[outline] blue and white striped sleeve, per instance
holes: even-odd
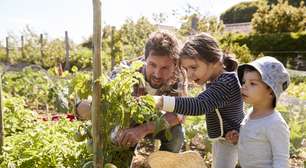
[[[213,111],[218,108],[221,108],[227,105],[230,100],[231,89],[229,84],[227,83],[221,82],[217,82],[212,85],[196,97],[176,97],[175,100],[175,106],[173,112],[186,115],[202,115]]]

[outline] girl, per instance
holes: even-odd
[[[212,148],[213,159],[212,168],[234,168],[237,162],[238,157],[237,147],[225,141],[224,137],[226,133],[232,130],[236,130],[239,131],[240,124],[244,116],[243,109],[242,98],[240,92],[240,86],[238,78],[235,71],[237,69],[238,63],[229,56],[222,53],[215,39],[208,34],[202,33],[193,37],[185,43],[180,53],[180,57],[181,65],[187,72],[189,80],[201,85],[206,84],[206,89],[196,97],[180,97],[158,96],[155,97],[157,108],[169,112],[174,112],[179,114],[195,116],[198,115],[206,115],[206,120],[208,135],[213,142],[213,150]]]

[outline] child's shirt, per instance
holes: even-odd
[[[290,144],[289,129],[285,121],[279,112],[274,111],[273,113],[268,116],[262,118],[256,119],[250,119],[248,114],[244,119],[241,124],[238,146],[238,154],[239,160],[241,167],[246,168],[285,168],[289,167],[289,146]]]
[[[174,98],[165,96],[163,110],[171,112],[175,112],[179,114],[188,115],[206,115],[206,123],[207,127],[208,135],[210,139],[218,139],[224,136],[228,131],[235,130],[239,131],[241,121],[243,120],[244,116],[242,100],[238,78],[235,72],[223,72],[218,78],[207,85],[206,90],[201,93],[196,97],[176,97]]]

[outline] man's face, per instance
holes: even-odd
[[[167,85],[170,80],[174,77],[175,67],[175,60],[174,60],[168,56],[159,56],[150,54],[147,58],[146,61],[146,78],[149,83],[153,88],[158,89],[165,85]]]

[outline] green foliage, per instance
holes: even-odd
[[[140,99],[136,99],[133,95],[134,85],[139,84],[143,84],[144,82],[143,74],[137,71],[143,66],[143,62],[134,62],[130,68],[122,67],[121,73],[117,74],[116,79],[107,80],[107,77],[103,76],[97,81],[101,83],[101,101],[102,123],[108,123],[103,125],[102,131],[103,145],[104,159],[106,163],[112,163],[120,167],[129,167],[131,159],[133,155],[133,150],[120,147],[114,143],[111,136],[115,128],[121,129],[130,127],[133,123],[139,124],[151,120],[155,120],[159,118],[159,115],[156,110],[154,101],[152,96],[144,96]],[[82,140],[85,135],[87,138],[88,145],[87,143],[88,150],[92,150],[92,144],[91,129],[91,125],[88,125],[84,128],[79,130],[76,134],[76,140]],[[78,79],[71,83],[79,83],[80,85],[76,85],[79,91],[88,90],[84,87],[86,79]],[[84,94],[85,98],[88,95]]]
[[[149,36],[150,34],[156,30],[154,26],[149,22],[147,18],[143,17],[141,17],[135,22],[129,19],[123,24],[120,30],[121,38],[123,46],[124,59],[128,59],[135,58],[144,54],[144,47],[146,40]]]
[[[3,90],[13,96],[22,96],[26,98],[25,101],[26,99],[27,104],[31,104],[37,106],[45,106],[48,102],[49,100],[47,95],[49,94],[49,90],[52,86],[52,81],[46,73],[47,72],[34,70],[30,67],[26,67],[28,68],[24,68],[21,72],[10,72],[6,73],[3,77]]]
[[[24,100],[20,97],[7,97],[5,98],[4,99],[4,115],[3,113],[4,119],[4,126],[5,136],[11,136],[14,134],[18,133],[23,132],[27,129],[32,128],[35,126],[37,118],[37,114],[30,110],[24,108],[26,104]]]
[[[63,41],[59,39],[55,39],[45,44],[43,52],[44,56],[44,57],[42,60],[41,58],[41,62],[44,67],[51,67],[55,66],[59,63],[61,63],[65,62],[65,47],[64,41]]]
[[[291,83],[288,88],[287,91],[290,96],[293,96],[300,99],[301,100],[305,100],[306,102],[306,82],[302,82],[304,83],[299,83],[297,84]]]
[[[77,122],[70,122],[64,119],[57,122],[41,122],[36,124],[35,128],[26,130],[25,132],[8,137],[6,137],[5,144],[3,148],[4,153],[0,157],[0,167],[6,168],[6,167],[29,168],[54,167],[81,167],[88,159],[91,155],[87,151],[84,143],[77,143],[72,139],[75,128],[81,123]]]
[[[240,63],[247,63],[254,59],[256,57],[254,56],[253,56],[250,50],[247,46],[246,44],[240,45],[238,43],[234,42],[232,42],[233,36],[232,34],[227,34],[227,35],[222,37],[222,39],[220,39],[221,44],[221,48],[227,53],[231,53],[235,55],[235,57],[239,62]]]
[[[258,7],[258,1],[252,1],[248,2],[242,2],[233,6],[225,11],[225,12],[221,14],[220,18],[224,23],[225,24],[238,23],[245,22],[249,22],[252,20],[253,16],[253,14],[257,11]]]
[[[306,117],[305,113],[304,113],[306,109],[305,109],[303,104],[300,104],[300,106],[296,105],[282,105],[278,104],[277,106],[277,110],[282,113],[282,115],[286,121],[290,129],[290,155],[291,157],[295,157],[299,154],[302,140],[306,138],[306,133],[302,130],[306,130],[306,123],[305,121]]]
[[[272,5],[272,6],[271,10],[270,8],[266,3],[262,3],[261,5],[255,14],[252,20],[252,26],[254,30],[254,32],[259,33],[270,33],[291,32],[297,32],[305,30],[306,22],[305,17],[306,13],[306,9],[305,6],[300,6],[299,8],[289,5],[287,1],[285,1],[281,0],[276,6]]]
[[[261,53],[262,52],[263,54],[273,56],[280,60],[286,65],[289,58],[293,58],[297,55],[294,53],[280,53],[278,52],[285,51],[303,51],[305,50],[306,38],[306,32],[304,31],[305,32],[291,33],[279,33],[259,34],[241,35],[241,34],[229,36],[223,40],[229,41],[232,43],[237,43],[241,46],[245,44],[249,48],[253,55],[257,55]],[[275,51],[275,53],[272,52]],[[268,51],[270,52],[265,52]],[[304,57],[306,56],[305,54]]]
[[[106,26],[103,30],[102,50],[103,54],[102,52],[103,57],[102,58],[102,62],[104,69],[109,70],[111,69],[112,56],[113,57],[115,65],[120,63],[120,62],[123,58],[124,51],[123,50],[123,46],[121,38],[122,38],[122,33],[121,35],[120,30],[117,31],[115,27]]]
[[[56,76],[56,74],[50,71],[49,72],[42,69],[38,66],[31,66],[23,69],[19,72],[6,72],[3,77],[3,90],[7,93],[12,96],[23,97],[26,103],[29,108],[38,110],[39,109],[44,109],[48,110],[50,108],[57,108],[58,112],[68,112],[68,103],[67,101],[69,92],[68,88],[70,84],[69,83],[70,81],[66,78],[64,73],[62,77]]]
[[[213,34],[215,33],[219,33],[223,31],[224,27],[223,23],[218,21],[219,20],[215,17],[200,16],[199,14],[193,14],[189,16],[184,16],[182,19],[183,22],[178,32],[180,35],[187,36],[191,34],[192,32],[192,26],[191,28],[192,20],[195,16],[196,17],[198,18],[197,29],[198,32],[208,32]]]
[[[92,81],[91,74],[89,73],[79,72],[75,72],[74,76],[71,80],[69,87],[70,93],[70,97],[76,98],[78,97],[81,99],[87,99],[90,94],[91,96],[92,92]]]
[[[300,6],[301,2],[304,4],[306,3],[306,1],[304,0],[286,0],[289,2],[287,3],[293,6],[297,6],[296,7]],[[267,1],[269,5],[274,5],[280,2],[278,1],[280,0],[264,0]]]
[[[111,60],[113,56],[115,65],[119,63],[123,58],[124,53],[123,48],[122,33],[114,27],[112,26],[107,25],[103,27],[102,34],[103,34],[102,39],[102,64],[104,69],[106,70],[110,70],[111,68]],[[90,49],[90,53],[86,51],[87,52],[82,54],[78,53],[83,51],[76,51],[76,55],[79,56],[75,58],[74,65],[78,66],[80,68],[88,67],[91,66],[92,55],[92,51]],[[80,45],[86,48],[92,49],[92,37],[91,37],[86,41]],[[79,64],[83,64],[85,63],[89,63],[82,66],[79,66]]]
[[[3,49],[0,45],[0,61],[2,62],[6,61],[6,51],[4,47]]]
[[[92,62],[93,54],[92,50],[84,47],[79,47],[81,46],[77,47],[72,51],[70,53],[70,61],[71,65],[78,67],[80,69],[89,68],[87,67],[92,67]],[[104,55],[103,56],[104,58]]]

